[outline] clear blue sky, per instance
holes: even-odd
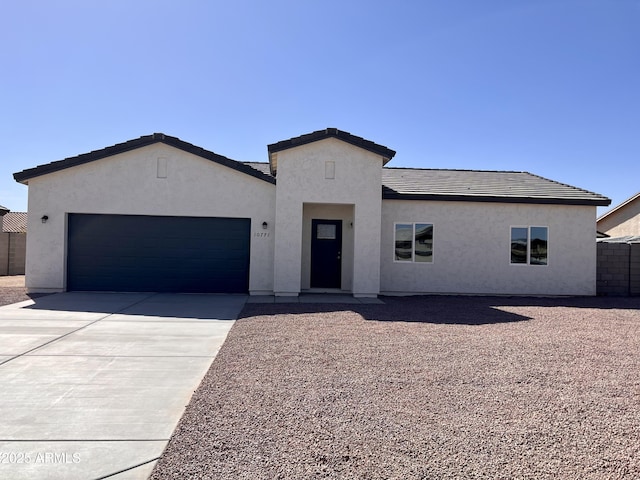
[[[609,196],[614,206],[640,190],[640,0],[413,0],[409,1],[201,0],[23,0],[4,3],[0,23],[0,204],[19,212],[27,209],[27,187],[14,181],[11,173],[155,132],[164,132],[236,160],[267,161],[267,144],[327,127],[337,127],[398,151],[390,166],[527,171]]]

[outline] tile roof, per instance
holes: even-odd
[[[240,162],[228,158],[181,140],[161,133],[154,134],[141,137],[98,150],[31,168],[13,174],[17,182],[25,183],[30,179],[42,175],[62,170],[71,167],[88,163],[97,160],[157,143],[163,143],[187,152],[215,162],[271,183],[275,183],[275,179]]]
[[[2,214],[9,212],[9,209],[5,207],[0,205],[0,215],[4,215]]]
[[[242,162],[246,165],[250,166],[250,167],[259,171],[264,174],[271,176],[269,163],[265,162]]]
[[[433,169],[401,168],[384,168],[382,170],[382,194],[385,199],[470,201],[565,204],[608,206],[611,200],[605,196],[525,172]],[[156,133],[99,150],[17,172],[13,175],[17,181],[25,183],[32,178],[160,142],[226,166],[273,184],[277,181],[270,171],[270,164],[263,162],[239,162],[162,133]],[[389,158],[395,155],[395,151],[340,130],[331,128],[276,143],[268,146],[269,154],[326,138],[334,137]]]
[[[328,138],[337,138],[351,144],[382,156],[388,161],[394,156],[396,152],[384,146],[354,135],[348,132],[340,130],[336,128],[325,128],[327,129],[315,131],[314,132],[278,142],[267,146],[270,155],[277,152]]]
[[[2,217],[2,232],[21,233],[25,233],[27,226],[27,212],[9,212]]]
[[[628,236],[617,237],[603,238],[598,238],[596,242],[607,243],[640,243],[640,236],[636,235],[630,235]]]
[[[610,204],[610,199],[599,194],[544,178],[527,172],[466,170],[424,169],[406,168],[384,168],[382,172],[383,198],[388,199],[432,200],[452,200],[531,203],[570,204],[605,206]]]
[[[608,205],[611,201],[602,195],[547,179],[527,172],[469,170],[429,169],[386,167],[382,169],[383,199],[430,200],[445,200],[538,203],[601,205]],[[266,174],[269,174],[269,164],[262,162],[246,162],[244,163]]]

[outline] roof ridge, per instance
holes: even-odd
[[[637,198],[640,197],[640,192],[638,192],[625,200],[610,210],[606,212],[596,219],[596,221],[599,221],[612,214],[633,201]]]
[[[402,167],[396,166],[388,167],[386,166],[382,169],[393,170],[397,170],[401,169],[410,170],[433,171],[445,171],[468,172],[476,172],[499,173],[516,173],[531,174],[525,171],[507,170],[493,170],[471,169],[444,168],[413,167]]]
[[[267,149],[269,154],[292,148],[328,138],[336,138],[363,149],[388,157],[388,161],[395,156],[396,152],[388,147],[374,142],[346,131],[333,127],[323,129],[276,142],[267,145]]]
[[[162,143],[234,169],[270,183],[274,183],[274,179],[270,176],[238,161],[182,140],[177,137],[170,136],[163,133],[154,133],[150,135],[145,135],[128,141],[119,143],[100,149],[40,165],[14,173],[14,179],[20,183],[31,178],[87,163],[158,143]]]
[[[560,185],[579,191],[591,194],[591,195],[595,195],[600,197],[605,198],[604,195],[599,194],[593,191],[588,190],[580,187],[578,187],[568,184],[551,179],[538,175],[532,173],[526,172],[528,174],[541,179]]]

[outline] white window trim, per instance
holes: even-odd
[[[547,232],[547,247],[550,243],[549,227],[544,225],[511,225],[509,228],[509,239],[508,243],[509,247],[508,254],[508,259],[509,265],[516,267],[534,267],[538,268],[543,267],[548,267],[550,262],[549,248],[547,251],[547,263],[543,265],[531,264],[531,251],[530,247],[531,235],[531,228],[546,228]],[[527,263],[515,263],[511,262],[511,243],[512,239],[511,237],[513,228],[527,228]]]
[[[425,221],[399,221],[393,223],[392,258],[393,262],[399,264],[414,264],[429,265],[435,263],[435,227],[433,222]],[[427,262],[419,262],[415,261],[415,224],[420,224],[431,225],[434,229],[431,261]],[[395,252],[396,240],[396,225],[412,225],[413,230],[412,237],[412,243],[411,260],[397,260]]]

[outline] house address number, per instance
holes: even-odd
[[[254,235],[256,237],[260,237],[265,238],[263,237],[268,237],[270,236],[270,232],[255,232]]]

